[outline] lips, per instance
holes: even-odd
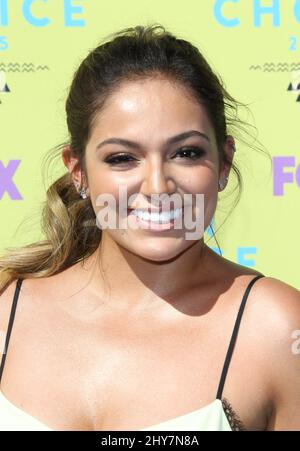
[[[175,220],[172,218],[170,218],[166,221],[162,221],[156,217],[154,221],[153,217],[151,218],[146,218],[142,216],[147,213],[149,214],[148,210],[144,210],[142,214],[140,209],[140,214],[135,211],[131,210],[130,214],[129,215],[130,219],[134,221],[134,223],[138,224],[138,228],[147,229],[154,231],[159,231],[170,230],[174,228]],[[155,215],[159,215],[158,211]]]
[[[148,212],[149,214],[154,213],[161,213],[162,211],[169,212],[173,210],[179,209],[183,209],[183,206],[178,206],[180,207],[171,206],[173,207],[167,206],[170,208],[168,208],[164,206],[160,206],[159,208],[157,207],[152,207],[144,208],[134,207],[136,208],[129,207],[128,210],[130,212],[134,210],[136,210],[142,212]]]
[[[140,207],[133,208],[129,207],[128,210],[130,211],[137,210],[142,212],[155,213],[155,212],[159,213],[163,211],[163,207],[162,206],[158,208],[157,207],[153,208],[154,207],[142,208],[138,208]]]

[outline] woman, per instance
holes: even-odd
[[[59,149],[68,172],[49,187],[43,215],[43,227],[47,240],[9,253],[0,260],[1,275],[0,324],[4,343],[1,370],[0,425],[2,429],[65,430],[257,430],[300,429],[300,358],[292,349],[292,333],[300,327],[300,292],[283,282],[227,260],[211,250],[204,241],[204,231],[212,221],[219,193],[225,188],[231,169],[241,178],[233,160],[236,140],[228,133],[224,99],[232,105],[233,101],[198,50],[185,40],[177,39],[160,26],[139,27],[116,33],[112,40],[94,49],[81,64],[74,77],[66,105],[70,142]],[[202,211],[203,233],[192,239],[186,239],[187,226],[176,229],[169,213],[147,215],[153,194],[167,197],[192,195],[191,217]],[[109,195],[120,203],[120,186],[126,187],[128,204],[125,217],[117,213],[118,219],[129,219],[127,228],[102,227],[98,196]],[[195,194],[205,195],[203,209],[195,203]]]

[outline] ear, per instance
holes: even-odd
[[[227,135],[224,143],[223,148],[227,158],[228,162],[223,161],[220,166],[219,177],[220,180],[225,180],[229,175],[231,168],[234,156],[234,152],[236,151],[234,138],[230,135]]]
[[[82,170],[80,166],[78,157],[75,156],[69,144],[63,148],[62,153],[62,158],[65,166],[66,166],[72,177],[73,182],[76,188],[78,188],[82,186],[83,185],[83,181]]]

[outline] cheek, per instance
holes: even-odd
[[[89,187],[91,194],[92,198],[96,198],[98,195],[107,193],[113,195],[117,201],[119,197],[119,188],[122,184],[129,188],[132,184],[131,180],[133,175],[128,175],[121,171],[114,171],[108,166],[104,163],[96,159],[91,159],[87,166]]]
[[[198,195],[199,201],[194,195],[194,208],[193,219],[198,222],[200,217],[203,217],[204,223],[204,230],[208,227],[212,220],[216,209],[218,198],[218,179],[217,172],[214,167],[208,168],[209,167],[203,168],[204,167],[196,169],[186,176],[182,178],[182,190],[186,193],[191,193],[196,196],[196,194],[203,195],[202,201]]]
[[[91,198],[93,205],[95,205],[96,200],[99,195],[108,194],[117,200],[118,199],[119,191],[118,192],[119,183],[111,172],[106,171],[102,169],[98,169],[95,165],[95,167],[89,170],[89,190]]]
[[[189,192],[194,194],[198,194],[202,193],[210,197],[214,194],[217,188],[217,170],[213,167],[200,167],[193,170],[191,169],[187,174],[182,174],[181,181],[181,186],[184,192]]]
[[[108,202],[114,209],[114,199],[117,199],[117,190],[115,185],[111,179],[107,177],[102,174],[97,174],[89,173],[89,194],[93,209],[96,216],[98,217],[99,213],[104,209],[107,210],[108,206]]]

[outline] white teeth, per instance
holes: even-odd
[[[182,208],[177,208],[179,209],[172,210],[169,212],[165,211],[160,213],[156,212],[151,213],[135,209],[132,213],[141,219],[145,221],[157,222],[164,223],[168,223],[172,220],[175,219],[180,216],[182,212]]]

